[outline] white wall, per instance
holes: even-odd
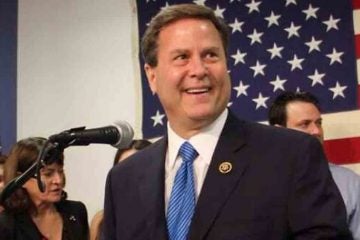
[[[18,59],[18,107],[17,111],[18,139],[31,136],[47,136],[76,126],[98,127],[110,124],[116,120],[125,120],[135,127],[136,137],[140,137],[140,109],[141,95],[135,90],[140,88],[138,79],[134,73],[138,72],[136,59],[132,55],[137,41],[131,31],[137,31],[132,19],[132,0],[108,0],[104,1],[86,0],[19,0]],[[103,205],[103,197],[106,174],[111,166],[116,149],[108,145],[91,145],[87,147],[72,147],[65,150],[65,166],[67,178],[67,189],[70,199],[76,199],[84,202],[88,208],[89,220]]]

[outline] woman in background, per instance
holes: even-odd
[[[53,155],[49,154],[45,159],[46,164],[40,171],[40,175],[45,191],[41,192],[38,186],[37,179],[33,177],[26,181],[24,185],[11,194],[4,204],[5,211],[0,214],[0,240],[83,240],[87,240],[89,236],[89,232],[87,215],[87,211],[83,203],[74,201],[66,200],[66,194],[63,190],[65,183],[65,176],[63,168],[64,162],[63,152],[58,152],[54,151]],[[21,140],[15,144],[11,150],[4,167],[5,179],[5,184],[23,173],[36,161],[38,156],[47,139],[36,137]]]
[[[141,139],[137,140],[133,140],[130,145],[129,147],[125,148],[118,149],[115,155],[113,165],[114,166],[121,161],[140,150],[144,149],[146,147],[151,144],[151,142],[147,140]],[[90,229],[90,240],[97,240],[104,239],[101,237],[102,233],[103,215],[103,209],[95,214],[91,222]]]

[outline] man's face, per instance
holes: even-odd
[[[197,19],[182,19],[168,25],[161,30],[158,41],[158,64],[155,68],[146,64],[145,68],[150,86],[152,91],[157,94],[164,108],[171,126],[178,134],[189,137],[194,134],[201,128],[211,123],[225,109],[230,96],[230,79],[227,71],[226,58],[220,35],[214,26],[210,21]]]
[[[287,118],[286,127],[297,130],[307,133],[316,137],[323,143],[324,138],[323,134],[321,114],[314,104],[300,101],[294,101],[296,102],[291,102],[287,104],[286,108]]]

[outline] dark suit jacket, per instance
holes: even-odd
[[[319,141],[311,136],[291,130],[257,124],[238,120],[230,113],[220,137],[211,161],[196,207],[189,234],[189,239],[196,240],[206,239],[211,240],[270,240],[293,239],[299,240],[330,239],[352,239],[347,229],[345,206],[331,176]],[[140,240],[147,239],[158,240],[167,239],[167,232],[164,205],[164,163],[167,146],[167,138],[165,137],[112,169],[107,177],[105,201],[105,240]],[[219,170],[219,165],[225,161],[232,163],[232,171],[224,175]]]
[[[62,216],[63,220],[63,240],[88,240],[89,232],[88,224],[87,211],[83,203],[74,201],[65,200],[57,204],[57,208]],[[13,215],[6,212],[0,213],[0,240],[42,240],[41,235],[39,231],[29,215],[27,214],[19,214]]]

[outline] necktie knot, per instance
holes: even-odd
[[[197,151],[195,149],[190,143],[186,141],[186,142],[183,143],[180,148],[179,153],[185,163],[192,163],[198,155]]]

